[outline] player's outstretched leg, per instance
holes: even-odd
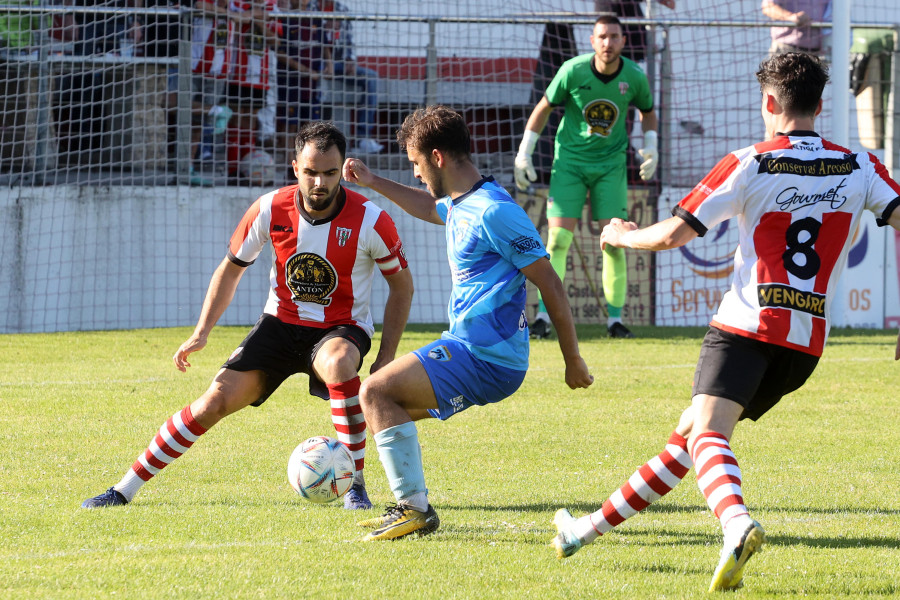
[[[356,377],[348,381],[336,384],[326,384],[329,394],[332,420],[338,439],[348,447],[355,462],[356,475],[353,484],[344,497],[344,508],[352,510],[373,508],[367,494],[363,474],[365,458],[366,434],[366,422],[359,401],[360,378]]]
[[[375,528],[362,541],[398,539],[413,534],[421,536],[434,532],[439,526],[439,519],[434,509],[428,502],[417,430],[413,422],[408,422],[381,430],[373,436],[391,488],[397,500],[397,505],[388,506],[385,513],[379,517],[358,522],[362,526]]]
[[[696,468],[698,486],[722,526],[724,538],[723,550],[709,587],[709,591],[730,590],[741,587],[744,567],[751,556],[760,550],[765,541],[765,533],[760,524],[751,518],[743,500],[742,491],[742,475],[736,459],[725,436],[715,431],[699,434],[692,442],[691,452]]]
[[[556,549],[558,559],[570,556],[589,543],[639,512],[673,489],[684,477],[693,465],[687,450],[687,439],[673,431],[664,450],[637,470],[622,486],[605,501],[599,511],[576,519],[564,508],[556,513],[554,520],[558,533],[551,544]]]
[[[190,407],[187,406],[164,423],[144,453],[140,455],[120,482],[102,494],[86,500],[81,504],[82,508],[100,508],[124,505],[131,501],[141,486],[189,449],[206,430],[194,420]]]

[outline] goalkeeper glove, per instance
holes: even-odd
[[[640,166],[639,173],[642,180],[646,181],[652,178],[657,166],[659,158],[657,147],[657,132],[652,130],[644,133],[644,147],[637,152],[643,160]]]
[[[521,191],[526,191],[530,184],[537,180],[537,175],[533,165],[532,154],[538,138],[539,134],[526,128],[519,149],[514,162],[514,175],[517,188]]]

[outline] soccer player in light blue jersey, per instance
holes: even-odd
[[[432,417],[444,420],[471,406],[495,403],[513,394],[523,381],[528,366],[529,334],[525,311],[525,279],[530,281],[541,291],[565,360],[565,383],[572,389],[589,387],[594,382],[580,353],[568,301],[539,235],[527,215],[492,177],[483,177],[471,160],[469,133],[461,114],[442,106],[431,106],[408,115],[397,134],[400,147],[406,151],[416,177],[427,186],[427,192],[374,175],[359,159],[347,159],[343,171],[345,179],[380,193],[417,218],[446,227],[447,251],[454,283],[448,308],[450,325],[440,339],[390,363],[364,381],[359,397],[397,503],[379,517],[363,521],[359,525],[373,528],[364,541],[394,539],[412,534],[423,535],[436,531],[440,519],[428,501],[415,420]]]

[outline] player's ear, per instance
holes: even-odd
[[[438,149],[432,149],[431,153],[430,158],[437,167],[443,167],[445,158],[442,152]]]
[[[300,171],[299,165],[296,159],[292,160],[292,167],[296,178],[299,179]]]
[[[818,116],[821,112],[823,107],[823,100],[821,97],[819,100],[815,111],[814,116]]]
[[[776,114],[780,111],[780,107],[772,94],[765,93],[765,101],[766,111],[771,114]]]

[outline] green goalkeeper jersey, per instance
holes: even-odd
[[[595,68],[593,59],[595,55],[591,53],[575,57],[565,62],[547,88],[545,95],[550,103],[555,106],[564,105],[564,115],[556,132],[554,160],[564,159],[580,163],[594,163],[620,157],[623,161],[628,144],[628,133],[626,129],[626,113],[632,104],[645,113],[653,108],[653,100],[646,75],[636,63],[624,57],[620,57],[620,69],[613,75],[603,75]]]

